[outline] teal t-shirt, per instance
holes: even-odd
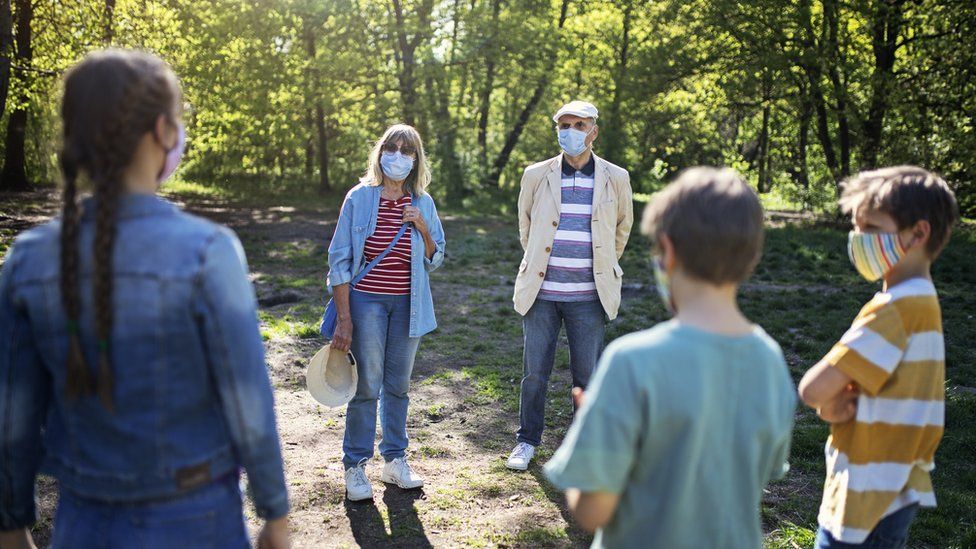
[[[621,495],[618,507],[609,525],[597,532],[592,547],[704,547],[759,548],[762,543],[759,509],[763,487],[771,480],[785,475],[797,395],[780,348],[758,325],[750,335],[724,337],[672,321],[615,340],[604,353],[580,411],[560,448],[545,466],[546,476],[560,489],[576,488],[584,492],[603,491]]]

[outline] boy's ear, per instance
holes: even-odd
[[[673,242],[667,234],[661,234],[658,240],[661,252],[661,258],[662,266],[666,272],[672,272],[677,260],[674,248]]]
[[[917,245],[925,246],[930,238],[931,232],[931,225],[928,220],[923,219],[916,222],[914,226],[911,228],[912,238],[912,242],[911,246],[914,247]]]

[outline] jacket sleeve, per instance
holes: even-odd
[[[197,281],[209,366],[212,370],[222,410],[236,454],[247,473],[258,517],[266,519],[278,518],[288,513],[288,501],[283,468],[283,462],[276,425],[272,390],[264,357],[263,345],[258,325],[254,292],[247,276],[247,267],[243,249],[235,235],[227,229],[221,229],[208,243],[204,251],[201,273]]]
[[[426,216],[426,220],[431,237],[434,241],[436,246],[436,250],[432,257],[428,259],[425,254],[425,266],[428,272],[435,270],[442,265],[445,257],[445,235],[442,224],[437,212],[436,206],[432,198],[428,195],[425,200],[429,206],[429,211]]]
[[[520,192],[518,200],[519,237],[523,251],[527,250],[529,239],[531,220],[531,215],[537,183],[528,177],[528,167],[523,173],[520,185]]]
[[[618,260],[621,258],[629,238],[634,219],[633,204],[633,195],[628,172],[622,170],[623,174],[618,178],[618,193],[617,220],[615,236],[615,246],[616,256]]]
[[[329,271],[327,277],[329,292],[335,286],[349,283],[353,277],[353,241],[352,236],[353,202],[348,194],[341,207],[340,213],[334,233],[329,245],[328,254]]]
[[[20,529],[31,526],[37,519],[35,496],[35,481],[43,454],[41,435],[48,407],[52,382],[40,359],[38,349],[26,314],[14,300],[13,291],[14,272],[20,260],[16,245],[13,247],[0,273],[0,531]]]

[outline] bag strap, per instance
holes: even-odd
[[[381,262],[393,249],[405,232],[408,227],[408,223],[403,223],[400,229],[386,249],[365,266],[363,270],[352,280],[351,286],[355,286],[359,282],[367,275],[369,271]],[[414,198],[411,194],[410,205],[412,206],[414,202]]]

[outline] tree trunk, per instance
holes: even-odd
[[[306,129],[307,133],[305,151],[305,161],[304,170],[306,179],[310,182],[314,173],[315,159],[315,141],[317,130],[315,123],[315,118],[314,109],[308,108],[306,111]]]
[[[614,88],[607,119],[608,123],[605,129],[606,136],[604,150],[605,157],[612,162],[623,165],[622,153],[624,138],[623,122],[620,114],[626,83],[630,50],[630,34],[632,22],[633,2],[628,0],[623,9],[623,15],[621,43],[616,65],[612,73]]]
[[[797,128],[797,137],[795,149],[793,157],[793,166],[792,173],[794,182],[803,189],[809,189],[809,173],[807,163],[808,139],[810,123],[812,116],[812,108],[808,98],[805,94],[805,90],[801,88],[800,93],[800,104]]]
[[[840,19],[838,0],[824,1],[824,26],[825,44],[827,56],[827,73],[832,85],[835,104],[835,115],[838,121],[839,161],[840,176],[845,177],[851,173],[851,133],[848,115],[849,105],[846,88],[840,76],[839,67],[841,61],[838,37],[839,17]]]
[[[316,118],[315,123],[317,136],[319,169],[320,173],[319,182],[319,190],[322,194],[328,192],[331,188],[329,176],[329,161],[328,138],[325,123],[325,114],[320,98],[316,106]]]
[[[26,173],[26,156],[25,151],[28,116],[27,103],[20,103],[11,114],[8,120],[5,153],[5,160],[2,172],[0,172],[0,190],[29,190],[31,185]],[[28,68],[32,62],[32,48],[31,29],[33,14],[32,0],[16,0],[14,17],[16,24],[16,60],[21,67]],[[30,86],[30,72],[22,69],[12,73],[20,79],[22,87]]]
[[[304,22],[304,37],[309,69],[306,74],[309,81],[306,86],[310,104],[314,106],[309,109],[310,122],[309,127],[310,133],[306,147],[306,173],[311,174],[313,149],[317,148],[317,156],[319,168],[319,193],[325,193],[330,190],[329,169],[328,138],[325,125],[325,110],[323,104],[320,81],[321,77],[316,64],[317,57],[316,34],[310,16],[306,16]],[[317,147],[312,146],[313,137],[311,131],[313,127]]]
[[[769,153],[769,142],[770,102],[767,95],[763,101],[762,122],[761,131],[759,139],[759,153],[758,164],[759,168],[757,190],[759,194],[765,193],[768,189],[767,183],[768,173],[768,165],[767,160]],[[764,84],[764,95],[766,95],[766,90]]]
[[[12,57],[14,53],[14,41],[12,25],[12,18],[10,0],[0,0],[0,115],[6,113],[6,103],[9,91],[11,72]]]
[[[816,124],[817,136],[824,154],[824,159],[833,179],[839,184],[841,177],[840,169],[837,159],[833,141],[830,133],[828,112],[821,85],[822,72],[820,65],[821,52],[817,46],[813,31],[811,17],[810,0],[799,0],[798,9],[799,23],[803,29],[802,48],[798,64],[805,75],[809,85],[808,94],[809,99],[813,106],[816,117]]]
[[[403,122],[412,126],[416,126],[417,117],[419,106],[418,101],[416,75],[416,50],[426,33],[418,31],[412,36],[408,36],[407,32],[402,3],[398,0],[391,0],[395,19],[395,29],[397,41],[397,47],[395,51],[395,57],[400,67],[398,74],[398,79],[400,90]],[[432,7],[432,0],[425,0],[415,9],[419,23],[419,29],[429,30],[429,17]]]
[[[875,63],[871,80],[871,97],[867,116],[863,125],[864,133],[862,152],[862,164],[864,168],[873,168],[877,166],[880,150],[885,117],[889,106],[889,100],[894,81],[894,68],[898,46],[897,41],[903,22],[903,0],[877,0],[873,3],[871,27],[873,55]]]
[[[116,0],[105,0],[105,25],[103,33],[103,41],[106,45],[111,44],[114,38],[114,16],[116,4]]]
[[[494,188],[498,186],[502,172],[505,168],[525,126],[545,92],[551,74],[554,69],[557,57],[554,52],[550,59],[545,71],[537,84],[533,94],[519,114],[514,124],[506,137],[503,147],[495,159],[491,169],[482,180],[482,188]],[[562,0],[557,27],[557,34],[563,29],[568,13],[569,0]]]
[[[456,144],[457,131],[456,126],[452,121],[449,109],[450,103],[450,80],[445,73],[436,78],[429,73],[426,80],[426,86],[433,99],[435,116],[432,117],[432,125],[438,137],[436,141],[436,149],[440,167],[439,179],[443,182],[446,189],[447,204],[451,206],[461,206],[463,199],[467,193],[464,183],[464,175]]]
[[[498,19],[501,4],[501,0],[492,0],[492,15],[490,35],[488,46],[488,54],[485,66],[485,81],[480,96],[479,114],[477,138],[479,149],[479,166],[484,170],[488,170],[487,131],[489,119],[491,94],[494,86],[495,59],[497,43]]]

